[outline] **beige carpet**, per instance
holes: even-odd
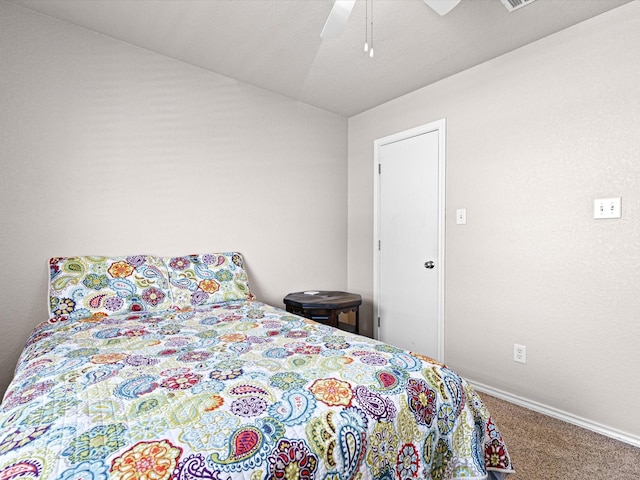
[[[480,397],[488,408],[503,436],[517,473],[506,476],[506,480],[548,480],[552,479],[565,480],[640,480],[640,448],[629,445],[570,424],[498,399],[487,394],[480,393]]]

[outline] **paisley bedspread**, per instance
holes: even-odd
[[[428,479],[479,478],[512,472],[511,461],[500,433],[479,397],[460,375],[432,359],[308,320],[254,300],[241,253],[229,252],[170,257],[147,256],[51,258],[50,263],[50,320],[37,326],[28,340],[0,408],[0,480],[263,480],[267,479],[306,480]]]
[[[200,310],[97,316],[74,319],[59,317],[39,325],[30,337],[0,409],[0,478],[71,479],[325,479],[486,478],[487,470],[511,472],[510,458],[492,418],[473,389],[453,371],[432,359],[304,319],[253,300],[223,303]]]

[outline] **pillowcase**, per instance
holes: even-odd
[[[121,257],[103,257],[93,256],[58,258],[50,258],[50,280],[49,285],[50,299],[49,310],[50,316],[62,316],[67,315],[73,318],[79,318],[88,316],[147,311],[152,312],[170,309],[172,300],[168,282],[168,273],[165,265],[161,258],[147,255]]]
[[[237,252],[202,254],[174,257],[164,257],[168,269],[170,286],[173,299],[173,306],[182,309],[212,305],[237,300],[253,299],[249,286],[247,274],[244,268],[244,261],[242,255]]]

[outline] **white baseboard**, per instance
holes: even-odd
[[[640,447],[640,436],[633,435],[592,421],[546,405],[539,403],[535,401],[500,390],[474,381],[467,380],[478,392],[483,392],[498,398],[520,406],[581,427],[605,436],[618,440],[636,447]]]

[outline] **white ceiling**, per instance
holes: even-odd
[[[336,39],[321,39],[319,35],[333,4],[333,0],[9,0],[13,3],[182,61],[348,117],[515,49],[628,2],[631,0],[538,0],[511,13],[497,0],[464,0],[446,16],[440,17],[421,0],[374,0],[374,34],[375,56],[372,60],[363,51],[365,36],[365,1],[358,0],[341,36]]]

